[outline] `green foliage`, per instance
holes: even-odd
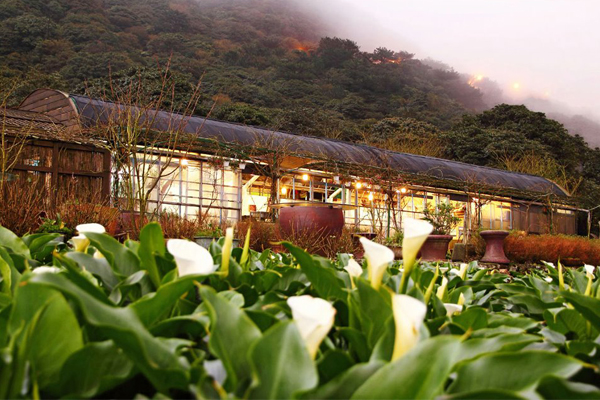
[[[429,222],[433,227],[433,234],[449,235],[454,228],[458,225],[460,219],[454,215],[455,209],[453,205],[448,203],[441,203],[434,207],[427,207],[424,211],[424,215],[423,219]]]
[[[436,278],[417,344],[397,359],[390,362],[395,338],[395,314],[391,304],[402,272],[398,263],[391,264],[378,291],[365,278],[355,277],[352,281],[344,269],[349,257],[330,260],[309,254],[286,242],[287,254],[249,252],[245,271],[234,269],[228,278],[219,273],[178,277],[175,263],[167,252],[159,225],[151,224],[142,229],[141,242],[121,244],[106,235],[91,235],[89,254],[76,252],[54,242],[56,234],[37,234],[20,238],[0,228],[0,256],[2,277],[0,299],[0,390],[1,397],[148,397],[333,398],[478,398],[485,397],[596,398],[600,396],[597,343],[600,329],[600,307],[598,278],[573,269],[563,274],[565,291],[559,290],[556,268],[508,275],[470,265],[464,280],[448,264]],[[314,361],[285,299],[306,294],[328,298],[337,310],[332,328],[321,343]],[[421,302],[436,268],[424,262],[409,277],[408,292]],[[462,312],[449,316],[436,294],[444,278],[449,280],[443,299],[464,303]],[[234,249],[231,266],[237,265],[242,249]],[[221,244],[210,247],[216,260],[221,256]],[[32,272],[23,267],[21,276],[14,265],[28,265]],[[54,251],[47,256],[37,256],[49,247]],[[144,284],[148,274],[155,277]]]

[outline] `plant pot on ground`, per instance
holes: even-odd
[[[451,204],[442,203],[433,208],[428,208],[424,210],[424,219],[433,225],[433,231],[425,242],[421,250],[421,259],[425,261],[436,261],[445,260],[447,255],[449,243],[454,238],[451,234],[452,230],[458,225],[460,218],[456,217],[454,213],[455,209]]]

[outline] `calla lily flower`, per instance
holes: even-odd
[[[403,221],[403,229],[404,233],[402,245],[402,250],[404,265],[404,267],[409,275],[418,253],[424,243],[433,230],[433,226],[429,223],[423,220],[407,219]]]
[[[167,248],[170,254],[172,254],[175,259],[177,265],[179,278],[186,275],[199,274],[208,275],[216,270],[212,256],[206,249],[194,242],[180,239],[170,239],[167,243]]]
[[[369,280],[373,288],[377,289],[380,287],[383,276],[387,268],[389,263],[393,262],[394,258],[394,254],[392,250],[387,247],[362,237],[359,239],[365,251],[365,258],[367,259]]]
[[[595,267],[591,265],[585,264],[584,267],[585,272],[588,277],[591,275],[593,278],[595,271]]]
[[[92,223],[88,224],[81,224],[76,226],[76,231],[80,234],[77,236],[75,236],[71,239],[73,244],[76,251],[81,252],[86,252],[90,244],[89,239],[85,235],[85,233],[97,233],[102,234],[106,232],[105,228],[101,225],[96,223]]]
[[[450,303],[444,303],[444,306],[446,310],[447,314],[447,316],[451,317],[453,315],[462,311],[462,305]]]
[[[392,357],[392,361],[398,359],[418,343],[419,337],[419,333],[425,317],[427,309],[424,303],[408,295],[396,294],[392,298],[392,306],[395,325],[395,337],[394,348]]]
[[[460,292],[459,297],[457,304],[461,306],[464,305],[465,301],[465,298],[463,293],[461,293]]]
[[[330,303],[323,299],[319,298],[315,298],[309,295],[304,295],[300,296],[295,296],[288,298],[287,302],[292,312],[292,316],[305,343],[312,359],[315,359],[320,344],[327,335],[333,326],[336,310]]]
[[[548,276],[549,277],[545,277],[544,280],[548,283],[552,283],[553,281],[553,279],[552,278]]]

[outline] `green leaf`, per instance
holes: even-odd
[[[576,293],[572,292],[568,292],[564,291],[566,292],[561,292],[561,295],[594,326],[598,330],[600,330],[600,300],[591,297]]]
[[[317,371],[304,342],[298,330],[293,321],[285,321],[277,324],[268,330],[255,344],[250,353],[251,364],[255,379],[250,394],[250,398],[259,399],[291,399],[294,393],[311,389],[317,385],[318,381]]]
[[[314,390],[302,394],[300,398],[308,400],[311,399],[349,399],[357,389],[385,364],[383,361],[374,361],[369,363],[357,364],[325,384],[320,386]]]
[[[201,295],[206,303],[211,322],[209,345],[210,351],[222,361],[228,375],[228,380],[234,389],[241,383],[250,383],[251,375],[251,368],[248,356],[248,352],[251,347],[262,335],[260,331],[245,313],[211,288],[204,286],[200,288]]]
[[[25,285],[19,287],[16,293],[11,317],[9,322],[10,330],[13,336],[21,332],[20,341],[25,350],[32,369],[32,377],[42,389],[57,380],[62,366],[68,357],[83,346],[82,333],[77,320],[71,308],[65,298],[57,291],[44,287],[36,287],[32,285]]]
[[[452,322],[457,325],[461,327],[463,331],[467,331],[470,328],[474,330],[482,329],[487,327],[487,320],[488,316],[487,312],[483,309],[478,307],[472,307],[461,313],[456,315],[452,316]]]
[[[152,222],[143,227],[140,233],[140,246],[137,254],[141,261],[141,268],[147,271],[152,282],[157,289],[160,285],[162,276],[161,275],[155,257],[156,255],[164,257],[166,253],[166,249],[164,237],[162,230],[159,224],[155,222]]]
[[[548,376],[541,380],[536,390],[545,399],[554,399],[558,400],[563,399],[600,399],[600,389],[594,386],[576,382],[570,382],[561,378],[553,376]]]
[[[0,275],[2,278],[1,287],[2,285],[1,293],[11,296],[12,294],[12,276],[11,269],[4,259],[0,257]]]
[[[524,391],[535,387],[542,378],[549,375],[554,375],[567,378],[573,375],[582,368],[582,362],[574,358],[558,354],[541,351],[523,351],[519,352],[495,353],[482,356],[474,360],[461,365],[457,370],[457,378],[449,388],[448,393],[458,393],[497,389],[502,390]]]
[[[103,303],[60,274],[45,273],[31,276],[27,284],[36,288],[50,287],[60,291],[77,305],[87,323],[100,330],[109,338],[113,340],[137,366],[159,392],[168,393],[168,388],[187,389],[189,380],[188,371],[189,367],[186,361],[174,354],[166,344],[151,335],[146,329],[134,311],[129,308],[117,308]]]
[[[49,390],[58,397],[77,398],[92,398],[114,387],[128,379],[134,371],[134,364],[121,349],[116,346],[112,340],[102,342],[89,343],[78,351],[74,353],[66,360],[61,371],[59,384]]]
[[[390,399],[394,398],[431,399],[440,394],[456,360],[459,355],[461,342],[458,337],[445,335],[436,337],[423,341],[399,359],[381,368],[362,385],[353,395],[351,399]]]
[[[31,254],[29,249],[23,240],[9,230],[1,226],[0,227],[0,246],[3,246],[9,249],[9,252],[19,255],[27,259],[31,259]]]
[[[312,284],[316,292],[323,298],[329,300],[333,300],[337,299],[346,301],[347,297],[347,293],[344,289],[345,285],[342,279],[338,278],[335,272],[336,271],[330,261],[319,257],[314,257],[299,248],[289,243],[285,242],[283,244],[297,260],[300,265],[302,270]]]
[[[89,272],[100,279],[105,286],[110,290],[119,284],[119,279],[108,263],[106,259],[97,259],[88,254],[80,252],[67,252],[65,257],[77,263],[80,267],[84,268]]]
[[[168,315],[174,305],[180,298],[194,287],[194,282],[204,279],[205,275],[187,275],[183,277],[162,285],[156,292],[150,293],[128,306],[132,310],[136,313],[142,323],[147,327],[151,327],[166,315]]]
[[[112,267],[120,274],[126,276],[131,275],[140,270],[140,260],[135,253],[112,237],[105,234],[94,233],[86,232],[85,236],[89,239],[92,245],[102,253]]]

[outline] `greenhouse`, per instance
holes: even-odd
[[[42,88],[28,96],[19,107],[21,111],[43,115],[62,131],[75,133],[90,140],[103,141],[96,133],[98,128],[121,120],[124,114],[140,116],[156,132],[176,131],[187,139],[179,141],[178,148],[157,145],[152,157],[143,159],[149,165],[148,174],[160,170],[152,184],[152,192],[149,198],[149,210],[174,211],[182,216],[211,215],[220,221],[233,223],[247,218],[264,219],[273,218],[272,208],[283,204],[296,203],[302,205],[326,203],[343,208],[345,223],[363,231],[372,231],[378,228],[388,232],[400,229],[402,219],[422,217],[424,209],[443,203],[452,204],[461,222],[452,234],[460,238],[464,230],[476,225],[491,229],[516,229],[534,233],[546,233],[551,225],[556,233],[575,234],[586,228],[578,227],[578,215],[583,211],[574,206],[568,193],[556,184],[541,177],[433,158],[389,151],[373,147],[317,137],[308,137],[158,110],[144,110],[133,107]],[[102,172],[106,174],[111,169],[105,164]]]

